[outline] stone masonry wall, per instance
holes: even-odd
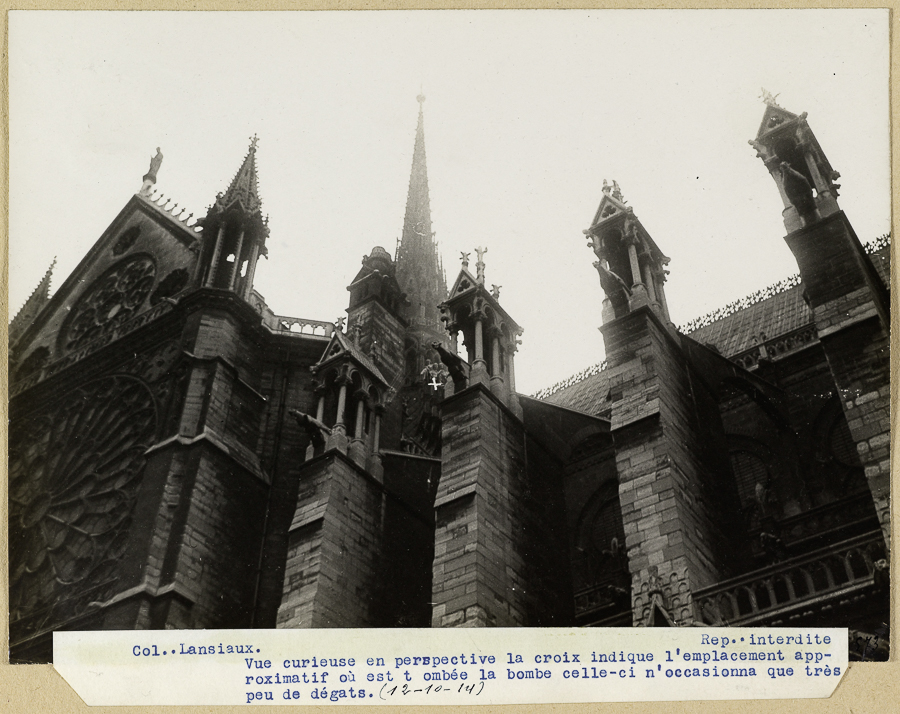
[[[391,380],[404,369],[403,348],[403,339],[404,329],[399,320],[377,301],[370,300],[350,310],[348,328],[356,324],[361,326],[359,345],[364,353],[371,355],[386,379]]]
[[[290,531],[282,601],[276,624],[282,628],[333,627],[358,627],[375,626],[379,617],[383,496],[381,486],[335,450],[308,463],[301,475],[296,511]]]
[[[176,547],[171,547],[163,564],[163,582],[174,582],[180,591],[191,594],[194,602],[189,622],[167,621],[165,626],[183,628],[248,627],[250,622],[264,517],[267,488],[262,481],[239,467],[213,447],[203,444],[196,447],[202,451],[198,466],[184,495],[188,500],[183,522],[173,529]]]
[[[659,589],[676,624],[690,624],[693,618],[691,592],[718,581],[725,569],[729,539],[721,526],[723,503],[716,489],[734,489],[718,411],[700,379],[695,376],[676,342],[649,309],[638,309],[604,326],[612,406],[611,418],[619,479],[619,490],[632,582],[634,624],[641,624],[647,615],[652,593]]]
[[[324,348],[323,344],[306,338],[280,338],[278,345],[266,351],[269,361],[261,371],[261,390],[267,397],[266,409],[259,452],[263,471],[271,476],[272,482],[269,500],[265,540],[261,562],[260,584],[254,626],[274,628],[282,595],[290,525],[294,517],[300,473],[304,464],[304,455],[311,438],[289,413],[290,408],[306,413],[315,413],[317,397],[312,390],[313,375],[308,368],[321,356]]]
[[[531,626],[571,624],[572,600],[566,560],[558,555],[565,552],[562,469],[541,446],[526,436],[522,424],[483,387],[477,385],[446,400],[442,405],[443,425],[442,473],[435,503],[435,554],[432,591],[433,607],[432,627],[486,626]]]
[[[890,386],[889,337],[885,322],[888,309],[886,294],[882,284],[843,213],[839,213],[787,236],[786,240],[796,258],[822,346],[835,382],[849,427],[863,466],[886,543],[890,545],[890,519],[889,498],[890,476]]]

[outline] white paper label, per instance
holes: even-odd
[[[499,629],[207,630],[54,632],[54,666],[88,705],[384,704],[435,705],[784,698],[823,698],[831,695],[847,668],[847,629],[637,628]]]

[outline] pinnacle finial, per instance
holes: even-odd
[[[606,195],[612,195],[612,197],[621,202],[624,202],[623,195],[617,182],[614,179],[611,186],[604,178],[602,188],[602,192]]]
[[[256,167],[256,153],[258,137],[255,133],[250,139],[250,145],[241,165],[224,194],[218,194],[216,202],[223,209],[227,208],[238,202],[246,213],[257,215],[262,222],[261,211],[261,201],[259,197]]]
[[[760,98],[763,102],[769,106],[780,107],[777,102],[777,96],[780,96],[780,94],[773,95],[764,88],[761,88],[761,93]]]
[[[426,98],[422,91],[421,86],[420,88],[420,92],[416,98],[421,108],[421,105],[423,105]]]

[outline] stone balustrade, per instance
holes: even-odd
[[[308,336],[313,336],[330,337],[334,333],[335,325],[330,322],[284,316],[275,315],[264,320],[263,324],[272,331],[278,333],[290,333]]]
[[[763,623],[768,626],[783,626],[798,617],[829,603],[848,598],[872,588],[876,580],[877,562],[885,558],[884,540],[881,531],[877,530],[807,554],[790,559],[695,592],[693,598],[698,621],[708,625],[731,626],[746,626]]]

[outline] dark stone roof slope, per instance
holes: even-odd
[[[812,323],[812,314],[802,297],[802,287],[799,283],[758,302],[753,303],[707,325],[686,334],[699,343],[714,346],[723,356],[730,357],[740,353],[758,344],[801,328]]]
[[[575,410],[588,414],[597,415],[605,403],[608,390],[608,372],[603,369],[587,376],[582,380],[561,388],[543,399],[549,403]]]

